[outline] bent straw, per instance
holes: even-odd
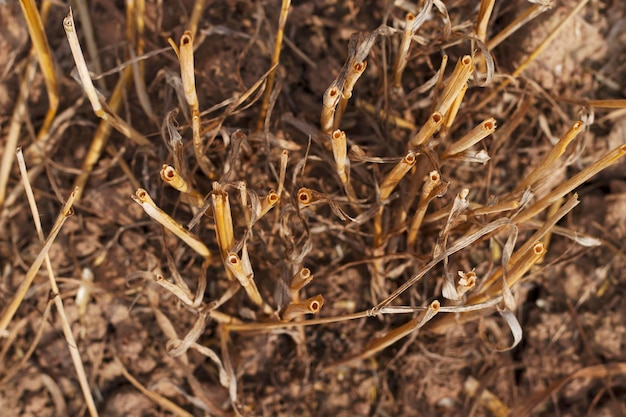
[[[28,270],[21,284],[0,320],[0,334],[4,333],[24,298],[29,288],[37,274],[49,250],[61,229],[66,219],[73,213],[72,206],[76,199],[77,190],[75,188],[61,210],[38,256],[37,256]]]
[[[141,146],[150,146],[151,142],[147,138],[137,131],[125,121],[115,114],[115,112],[109,109],[105,109],[100,101],[99,95],[94,86],[87,67],[77,35],[71,8],[68,14],[63,21],[63,25],[83,89],[89,100],[96,115],[111,124],[117,130],[129,139]],[[123,73],[127,73],[126,69]]]
[[[476,31],[477,38],[481,41],[485,43],[486,37],[487,27],[492,13],[495,2],[495,0],[482,0],[481,2],[477,20]]]
[[[37,140],[40,140],[47,135],[50,126],[56,114],[59,103],[58,90],[55,72],[55,68],[50,49],[44,29],[42,18],[37,9],[34,0],[20,0],[20,5],[24,14],[28,29],[39,64],[44,78],[49,102],[49,107],[42,125],[37,135]],[[50,1],[44,1],[42,5],[42,15],[47,16],[50,6]]]
[[[51,293],[54,294],[54,302],[58,312],[62,328],[70,354],[89,413],[93,417],[97,417],[98,413],[90,388],[83,363],[67,316],[56,280],[54,271],[48,254],[46,251],[44,258],[51,288]],[[39,239],[43,245],[45,240],[41,224],[41,220],[34,196],[28,177],[27,169],[21,149],[18,149],[17,156],[19,166],[25,190]],[[80,304],[77,303],[80,316]],[[76,293],[78,298],[79,292]]]
[[[291,0],[282,0],[278,26],[274,45],[274,49],[271,62],[271,70],[267,78],[267,82],[262,101],[257,123],[256,130],[261,131],[264,127],[271,97],[275,81],[276,69],[280,60],[280,56],[284,35],[284,30],[288,16]]]

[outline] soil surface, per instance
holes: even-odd
[[[0,414],[15,416],[89,416],[55,298],[61,299],[99,416],[507,416],[626,416],[626,163],[621,160],[568,191],[532,217],[518,222],[516,216],[616,148],[626,146],[626,92],[626,3],[621,0],[591,0],[567,22],[545,50],[517,75],[516,70],[580,2],[560,0],[490,50],[494,72],[488,72],[476,30],[480,1],[436,0],[413,38],[400,84],[394,84],[394,68],[407,13],[421,11],[412,1],[318,0],[292,1],[284,31],[284,40],[265,123],[258,122],[279,23],[281,1],[206,0],[193,42],[195,83],[200,111],[203,167],[194,153],[192,119],[182,83],[178,56],[167,39],[178,45],[193,12],[194,0],[146,1],[142,34],[130,2],[102,0],[87,2],[100,63],[94,62],[84,35],[89,26],[74,9],[75,24],[95,85],[106,101],[123,85],[118,115],[151,143],[140,146],[96,116],[74,75],[75,64],[62,25],[71,2],[53,1],[44,26],[52,54],[60,104],[48,130],[40,135],[51,102],[40,68],[20,92],[30,64],[32,43],[19,1],[0,1],[0,154],[15,153],[6,144],[17,128],[45,237],[49,234],[78,177],[91,169],[80,198],[49,249],[50,268],[43,264],[0,338]],[[0,314],[3,319],[42,248],[15,159],[11,157],[5,199],[0,202]],[[319,129],[325,91],[353,63],[349,44],[364,56],[368,66],[355,86],[339,127],[347,134],[350,191],[338,173],[329,135]],[[455,119],[407,155],[407,145],[438,105],[456,64],[465,54],[475,57],[476,67]],[[488,293],[486,283],[504,263],[509,279],[524,263],[506,265],[508,242],[515,243],[512,258],[575,191],[581,202],[540,239],[547,250],[511,287],[511,297],[502,299],[501,277]],[[585,124],[580,133],[530,188],[531,200],[492,214],[479,209],[521,199],[525,187],[517,188],[578,119]],[[162,210],[196,237],[212,254],[204,257],[150,217],[132,197],[140,186]],[[486,44],[535,3],[497,0],[486,33]],[[447,157],[444,151],[489,117],[496,118],[497,130],[465,152]],[[198,194],[176,191],[160,178],[163,163],[175,167]],[[449,281],[461,288],[458,271],[476,273],[477,285],[455,301],[446,299]],[[224,244],[217,199],[228,196],[234,240]],[[421,276],[387,304],[412,308],[409,312],[365,315],[416,276]],[[409,242],[406,233],[423,198],[430,200],[415,242]],[[417,160],[388,194],[384,187],[404,157]],[[424,178],[435,169],[442,180],[437,193],[421,198]],[[500,300],[497,306],[461,313],[463,306],[485,301],[481,294]],[[91,168],[85,163],[99,134],[107,140]],[[307,268],[314,277],[309,285],[294,289],[292,278]],[[257,303],[237,279],[253,279],[262,301]],[[437,300],[446,308],[426,323],[425,308]],[[462,244],[494,221],[506,225]],[[24,115],[15,119],[20,93],[28,97]],[[455,211],[452,205],[466,189],[468,206]],[[507,323],[522,325],[522,341],[516,341]],[[271,189],[280,193],[278,202],[265,211]],[[475,162],[470,151],[488,153],[489,161]],[[461,250],[439,258],[436,252],[458,245]],[[297,313],[307,299],[315,314]],[[241,275],[228,263],[231,259],[244,269]],[[51,271],[59,292],[51,290]],[[410,327],[397,341],[389,338]],[[448,66],[438,76],[445,55]],[[326,323],[304,322],[327,317]]]

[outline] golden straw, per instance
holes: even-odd
[[[208,260],[211,258],[211,254],[209,250],[198,237],[182,226],[157,206],[145,189],[139,188],[132,197],[134,201],[140,205],[148,215],[173,233],[204,258]]]
[[[283,321],[290,321],[296,318],[306,314],[314,314],[320,311],[324,303],[324,299],[322,295],[317,295],[301,302],[293,302],[288,305],[282,315]]]
[[[493,118],[488,118],[469,132],[462,138],[448,146],[446,150],[440,154],[440,158],[443,159],[447,158],[462,152],[474,145],[493,133],[496,128],[496,120]]]

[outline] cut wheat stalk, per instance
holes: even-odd
[[[56,280],[55,273],[47,251],[44,256],[44,260],[50,283],[51,289],[51,293],[54,294],[54,303],[57,309],[63,332],[78,379],[90,416],[97,417],[98,413],[90,388],[81,356],[66,313]],[[17,156],[18,163],[22,177],[27,198],[33,218],[37,234],[41,244],[45,244],[45,240],[38,208],[35,199],[28,177],[27,169],[21,149],[18,149]]]
[[[488,136],[494,133],[496,129],[496,120],[493,118],[488,118],[482,122],[456,142],[449,145],[440,155],[440,159],[445,159],[461,153],[473,146]]]
[[[427,18],[433,6],[433,0],[427,0],[419,14],[407,13],[405,19],[405,27],[402,36],[393,70],[392,87],[398,91],[402,91],[402,75],[408,62],[408,54],[410,47],[412,38],[416,33],[419,28]]]
[[[89,3],[85,0],[74,0],[70,2],[77,11],[79,20],[82,24],[82,29],[84,34],[87,52],[92,66],[97,74],[102,74],[103,72],[99,49],[97,45],[94,33],[94,29],[89,11]],[[97,82],[100,88],[104,90],[106,87],[104,78],[99,78]],[[132,10],[130,4],[134,3],[129,1],[126,8]],[[134,38],[128,37],[129,40]]]
[[[264,302],[260,294],[255,282],[253,273],[251,269],[244,266],[244,263],[237,254],[231,252],[227,256],[224,263],[228,269],[239,282],[252,302],[258,306],[263,306]]]
[[[164,164],[160,172],[161,180],[173,188],[184,194],[184,195],[195,207],[200,208],[204,205],[204,197],[188,183],[179,173],[174,167]]]
[[[420,272],[414,275],[402,284],[387,297],[368,312],[368,314],[374,316],[378,315],[381,309],[387,306],[413,285],[417,283],[431,270],[445,258],[450,256],[482,238],[510,225],[511,221],[506,218],[501,218],[485,225],[479,229],[467,234],[458,240],[438,256],[433,259],[420,270]]]
[[[446,134],[452,126],[455,120],[463,100],[468,89],[468,84],[466,83],[462,85],[461,89],[458,94],[455,98],[448,112],[445,117],[445,120],[443,124],[443,130]]]
[[[321,309],[324,303],[324,298],[319,294],[302,301],[293,301],[289,303],[285,309],[282,314],[282,320],[287,321],[291,321],[299,317],[301,317],[307,314],[314,314],[318,313]]]
[[[429,204],[436,195],[440,194],[437,189],[441,182],[441,178],[439,172],[435,171],[431,171],[425,179],[417,208],[411,220],[407,236],[407,244],[408,248],[413,248],[417,240],[417,236]]]
[[[109,109],[104,107],[101,102],[99,93],[96,90],[88,70],[77,35],[74,21],[71,9],[63,21],[63,25],[81,83],[87,97],[91,104],[95,114],[112,125],[117,130],[129,139],[141,146],[150,146],[151,142],[144,136]]]
[[[225,260],[234,246],[234,235],[231,211],[228,193],[223,190],[222,186],[218,183],[214,181],[211,196],[215,225],[215,231],[217,238],[217,242],[220,249],[222,259]]]
[[[271,97],[275,83],[276,69],[280,60],[280,56],[284,37],[284,31],[288,16],[291,3],[291,0],[282,0],[278,26],[274,46],[271,63],[272,70],[269,72],[259,114],[256,129],[260,132],[267,125],[266,120]]]
[[[207,177],[212,178],[214,173],[209,160],[204,154],[204,145],[201,133],[201,117],[199,109],[199,105],[195,83],[195,70],[192,32],[186,30],[181,37],[178,53],[180,64],[181,77],[184,95],[190,111],[192,127],[192,137],[194,154],[199,167]]]
[[[555,212],[552,216],[548,217],[528,240],[512,254],[509,263],[514,264],[518,262],[521,255],[530,251],[534,242],[544,239],[545,235],[549,233],[553,229],[557,222],[573,209],[579,202],[577,195],[574,195]],[[492,275],[485,280],[481,285],[481,291],[487,290],[499,280],[502,275],[502,267],[499,267],[494,271]]]
[[[347,156],[347,140],[345,132],[340,130],[334,130],[331,136],[331,140],[333,155],[335,162],[336,172],[340,179],[346,193],[351,200],[356,200],[356,195],[350,182],[349,171],[349,160]]]
[[[436,111],[445,116],[447,114],[456,98],[461,92],[469,79],[475,68],[471,56],[465,55],[458,60],[453,72],[448,79],[447,83],[442,92]]]
[[[435,132],[439,129],[442,124],[444,120],[443,114],[437,111],[431,114],[424,125],[420,129],[415,136],[412,137],[409,142],[409,148],[414,148],[419,146],[423,144],[432,137]]]
[[[344,86],[333,118],[333,127],[335,130],[339,129],[344,114],[347,107],[348,102],[352,96],[353,89],[359,79],[365,71],[367,64],[366,60],[361,62],[354,62],[348,69]]]
[[[141,206],[146,213],[152,218],[174,234],[189,246],[206,260],[210,260],[212,255],[210,251],[198,237],[182,226],[157,206],[146,190],[139,188],[133,196],[131,196],[134,201]]]

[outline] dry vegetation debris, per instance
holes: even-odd
[[[0,405],[14,415],[469,415],[624,415],[626,352],[624,223],[625,87],[624,6],[620,1],[331,1],[179,1],[76,2],[72,13],[64,2],[21,0],[1,3],[0,124],[2,159],[0,173]]]

